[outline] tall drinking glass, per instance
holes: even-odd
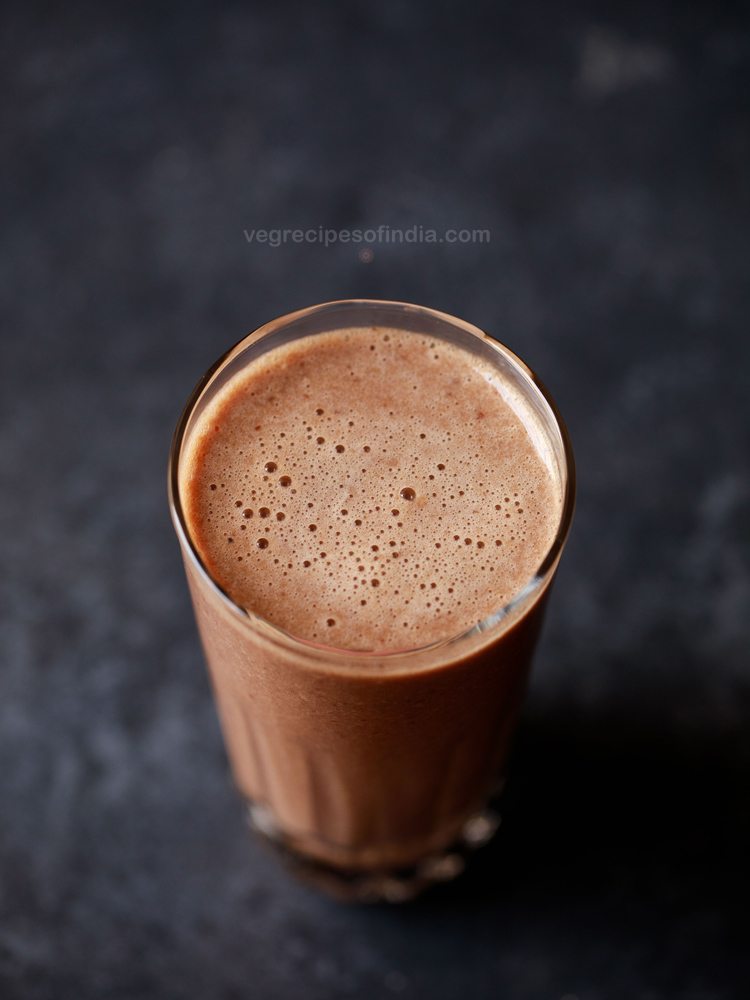
[[[511,351],[470,324],[428,308],[388,301],[354,300],[314,306],[274,320],[242,339],[205,374],[190,397],[175,432],[169,463],[169,500],[235,783],[248,804],[251,824],[302,873],[343,898],[405,900],[433,882],[451,878],[463,869],[466,853],[491,837],[499,821],[492,802],[500,786],[550,588],[568,534],[574,507],[574,464],[568,435],[550,396],[531,370]],[[193,538],[185,511],[185,452],[207,406],[229,381],[275,348],[327,331],[391,328],[427,335],[473,354],[523,401],[527,430],[558,483],[561,499],[554,539],[537,568],[513,598],[469,630],[423,647],[381,652],[352,651],[294,637],[249,609],[237,606],[208,571]]]

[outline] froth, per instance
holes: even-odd
[[[189,530],[208,569],[235,602],[301,638],[349,649],[398,649],[424,645],[462,632],[504,605],[529,581],[551,544],[560,518],[560,493],[531,414],[524,410],[520,396],[470,353],[434,338],[388,328],[357,329],[317,335],[271,351],[229,382],[207,408],[186,444],[181,489]]]

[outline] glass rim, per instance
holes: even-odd
[[[567,427],[548,389],[531,368],[508,347],[477,326],[443,311],[399,300],[359,298],[331,300],[287,313],[263,324],[241,338],[218,358],[206,371],[192,390],[182,410],[172,437],[168,462],[168,496],[171,518],[183,553],[225,608],[245,624],[260,628],[267,638],[287,648],[313,656],[326,656],[357,661],[392,661],[399,658],[410,658],[451,647],[492,631],[534,594],[542,588],[558,561],[570,530],[575,506],[576,480],[574,455]],[[289,324],[321,312],[356,307],[401,309],[428,317],[462,330],[487,343],[529,381],[550,412],[560,437],[564,462],[560,516],[553,540],[532,577],[509,601],[479,622],[460,632],[425,645],[398,649],[368,650],[349,649],[304,639],[289,632],[253,611],[236,603],[208,570],[194,542],[185,517],[179,487],[180,458],[190,419],[205,392],[224,367],[247,347]]]

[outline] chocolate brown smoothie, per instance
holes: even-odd
[[[188,532],[205,569],[231,600],[222,602],[202,585],[197,568],[188,562],[188,575],[235,779],[247,798],[264,806],[278,833],[305,855],[349,869],[404,867],[445,846],[488,795],[504,763],[546,597],[544,585],[531,603],[466,642],[451,642],[516,600],[548,554],[560,524],[563,490],[537,416],[516,386],[483,358],[437,337],[388,327],[358,327],[317,334],[271,349],[229,380],[206,406],[184,444],[179,486]],[[248,628],[237,609],[245,609],[260,629]],[[431,652],[397,655],[435,644]]]

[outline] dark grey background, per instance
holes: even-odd
[[[741,876],[750,838],[748,317],[750,313],[750,34],[741,7],[712,3],[418,5],[380,0],[376,3],[141,6],[3,4],[0,119],[3,160],[0,547],[0,997],[7,998],[444,998],[523,1000],[744,1000],[750,988],[746,884]],[[340,907],[293,883],[246,833],[229,778],[166,507],[165,463],[172,426],[193,383],[214,358],[253,326],[295,307],[353,294],[411,299],[456,313],[496,333],[543,374],[568,419],[580,466],[580,501],[518,741],[501,834],[463,880],[403,909]],[[349,246],[250,246],[244,228],[380,225],[491,229],[489,246],[376,246],[368,264]]]

